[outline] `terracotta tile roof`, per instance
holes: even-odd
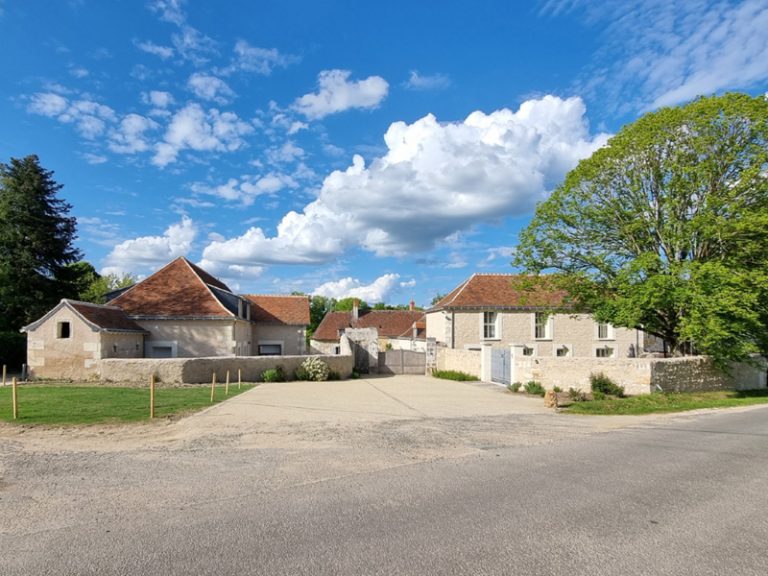
[[[113,306],[120,306],[130,317],[147,317],[230,318],[237,315],[231,309],[231,299],[235,297],[226,285],[181,256],[150,276],[119,295],[108,303]],[[224,291],[224,295],[217,292]]]
[[[64,307],[68,307],[74,310],[76,314],[80,315],[84,321],[99,331],[108,332],[133,332],[146,333],[146,330],[127,317],[125,313],[120,308],[65,299],[61,299],[60,303],[39,319],[21,329],[24,332],[34,331],[58,311]]]
[[[115,307],[67,300],[67,303],[89,322],[104,331],[111,332],[147,332],[143,328],[127,317],[122,309]]]
[[[377,328],[379,336],[392,338],[411,335],[413,324],[423,320],[424,311],[394,310],[369,310],[360,312],[358,322],[352,326],[352,312],[333,312],[326,314],[322,321],[313,335],[314,340],[339,341],[339,331],[348,328]],[[422,329],[417,337],[424,338],[424,333]]]
[[[549,286],[550,282],[544,277],[534,278],[529,276],[509,274],[474,274],[467,280],[457,287],[437,303],[431,310],[458,308],[522,308],[555,307],[563,305],[566,295],[564,291],[555,289]]]
[[[310,311],[309,300],[308,296],[264,295],[244,295],[252,303],[251,312],[251,319],[257,322],[307,326],[310,322]]]

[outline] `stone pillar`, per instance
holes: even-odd
[[[481,350],[481,370],[480,379],[485,382],[492,382],[492,347],[490,343],[484,343]]]
[[[510,347],[510,382],[513,383],[520,381],[520,376],[517,369],[517,360],[523,357],[524,353],[525,345],[521,344],[512,344]]]

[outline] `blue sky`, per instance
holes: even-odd
[[[99,271],[146,275],[177,256],[186,255],[242,293],[281,293],[296,290],[338,297],[356,295],[373,302],[428,304],[436,293],[445,293],[473,272],[510,272],[510,253],[534,209],[574,166],[625,124],[654,109],[729,90],[760,94],[768,89],[768,0],[722,1],[600,0],[388,2],[328,1],[199,1],[0,0],[0,39],[4,65],[0,69],[0,161],[35,153],[60,183],[79,223],[78,246]]]

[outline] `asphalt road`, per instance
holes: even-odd
[[[768,407],[657,420],[649,425],[522,446],[490,446],[466,456],[355,467],[355,457],[370,464],[369,446],[362,443],[342,452],[324,444],[300,450],[238,449],[196,442],[172,453],[160,448],[122,453],[41,454],[42,462],[5,452],[5,477],[29,477],[28,502],[12,501],[0,489],[0,573],[5,575],[176,574],[353,575],[435,574],[512,575],[768,575]],[[61,493],[61,497],[41,501],[40,494]]]

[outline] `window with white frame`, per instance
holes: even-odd
[[[603,323],[597,322],[597,336],[598,340],[614,340],[614,333],[613,326],[607,323]]]
[[[552,339],[551,326],[552,320],[549,314],[541,312],[537,312],[534,316],[534,338],[538,340]]]
[[[607,346],[596,348],[595,353],[596,357],[601,358],[610,358],[614,357],[614,349]]]
[[[494,312],[483,312],[483,330],[482,334],[484,339],[499,339],[498,320],[498,313]]]

